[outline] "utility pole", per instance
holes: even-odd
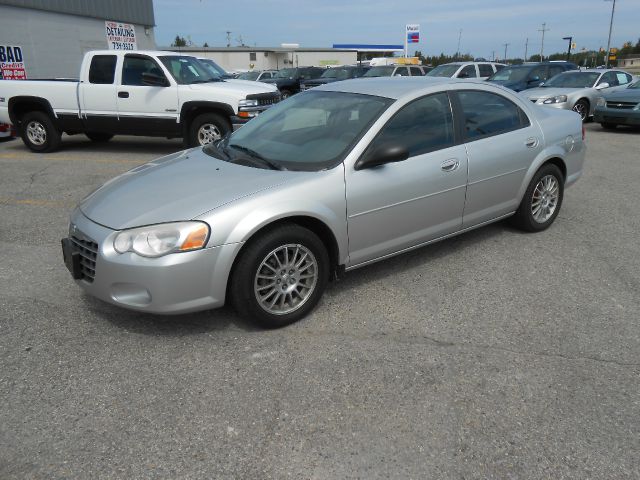
[[[492,61],[496,62],[495,61],[495,51],[496,50],[492,51]]]
[[[537,30],[541,32],[542,32],[541,50],[540,53],[540,60],[542,63],[544,56],[543,58],[544,42],[545,32],[551,30],[546,28],[546,23],[543,23],[542,25],[542,29]]]
[[[569,45],[568,46],[567,55],[566,60],[569,61],[570,57],[572,43],[573,37],[571,36],[567,37],[563,37],[563,40],[568,40]]]
[[[456,60],[459,56],[460,50],[460,45],[461,39],[462,29],[459,30],[459,35],[457,48],[456,53]]]
[[[504,43],[506,44],[503,44],[505,48],[504,51],[504,57],[503,62],[506,62],[507,56],[507,47],[511,44],[507,43]]]
[[[230,47],[231,45],[231,31],[226,31],[227,41],[227,47]]]
[[[605,68],[609,68],[610,46],[611,42],[612,28],[615,9],[616,0],[613,0],[613,3],[611,15],[609,33],[608,37],[607,52],[606,57]],[[607,1],[611,1],[609,0],[604,0]]]
[[[525,49],[524,62],[526,63],[528,59],[528,38],[526,38],[525,45]]]

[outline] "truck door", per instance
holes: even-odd
[[[88,72],[82,72],[80,87],[81,117],[85,124],[85,130],[89,132],[100,132],[117,133],[117,125],[118,121],[116,95],[115,75],[117,60],[117,55],[101,54],[92,56]]]
[[[156,136],[163,135],[172,136],[181,134],[181,130],[178,120],[178,90],[176,86],[171,84],[161,66],[150,56],[138,54],[125,54],[123,61],[120,78],[117,87],[117,100],[120,134],[148,135]],[[145,72],[166,79],[166,86],[151,86],[143,84],[143,76]]]

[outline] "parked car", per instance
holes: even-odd
[[[276,70],[262,70],[264,71],[256,70],[245,72],[240,74],[236,78],[241,80],[258,81],[262,81],[266,79],[270,79],[276,76],[278,71]]]
[[[91,140],[97,142],[107,141],[117,134],[183,138],[188,145],[202,145],[220,138],[235,128],[242,125],[279,100],[279,93],[272,87],[257,82],[231,83],[214,76],[194,57],[165,51],[125,51],[107,50],[88,52],[84,57],[80,72],[80,81],[59,81],[3,80],[0,101],[0,121],[15,125],[26,146],[34,152],[49,152],[59,148],[62,132],[73,134],[84,133]]]
[[[640,80],[624,89],[606,93],[603,98],[599,98],[594,114],[594,120],[602,125],[603,128],[610,129],[614,129],[619,125],[640,126]]]
[[[436,67],[427,73],[427,76],[436,77],[463,78],[477,78],[486,79],[507,65],[493,62],[453,62],[451,63],[443,64]]]
[[[602,97],[602,92],[619,88],[623,85],[628,85],[633,80],[633,76],[621,70],[573,70],[566,72],[560,73],[543,84],[539,87],[524,91],[523,95],[535,104],[575,111],[585,123],[593,115],[598,98]]]
[[[363,78],[378,77],[408,76],[424,76],[425,73],[421,65],[381,65],[372,67],[363,75]]]
[[[273,107],[225,139],[200,148],[178,152],[143,165],[112,180],[81,201],[72,214],[68,237],[62,240],[64,261],[76,282],[86,292],[105,301],[134,310],[166,314],[211,309],[230,301],[242,315],[269,327],[280,327],[302,318],[316,306],[330,277],[510,216],[515,224],[526,231],[542,231],[553,223],[561,207],[565,189],[581,176],[585,152],[584,130],[578,116],[569,111],[538,108],[516,94],[488,83],[443,79],[405,78],[360,79],[317,86]]]
[[[342,80],[346,80],[363,76],[369,69],[369,67],[353,66],[343,66],[341,67],[335,67],[327,69],[319,78],[307,80],[301,82],[301,90],[303,91],[324,84]]]
[[[277,74],[273,78],[264,80],[263,82],[276,85],[281,94],[282,98],[285,99],[292,95],[300,92],[300,86],[302,81],[318,78],[327,70],[319,67],[297,67],[295,68],[287,68],[279,70]]]
[[[538,87],[549,79],[560,73],[569,70],[576,70],[577,66],[568,62],[548,62],[544,63],[536,63],[505,67],[497,72],[487,79],[488,82],[500,84],[517,92],[528,89]]]

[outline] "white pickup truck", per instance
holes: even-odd
[[[79,80],[42,80],[0,81],[0,121],[15,125],[26,146],[34,152],[51,152],[60,146],[62,132],[73,134],[84,133],[93,141],[100,142],[107,141],[117,134],[179,138],[183,138],[188,146],[203,145],[220,138],[280,100],[280,96],[275,86],[262,83],[236,80],[228,81],[216,77],[194,57],[177,53],[158,51],[89,51],[83,59]]]

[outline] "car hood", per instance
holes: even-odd
[[[225,81],[196,84],[189,85],[189,89],[196,91],[205,93],[210,92],[213,94],[218,93],[222,90],[230,95],[234,95],[241,99],[245,99],[248,94],[270,93],[275,91],[273,86],[265,84],[261,82],[257,82],[237,80],[223,80]]]
[[[224,82],[234,85],[240,85],[244,91],[248,88],[255,88],[256,84],[260,85],[264,83],[263,81],[257,82],[257,81],[237,79],[228,79]],[[278,88],[273,85],[268,85],[266,92],[276,92]],[[257,93],[262,93],[261,91]]]
[[[526,90],[521,94],[532,100],[535,99],[553,97],[561,95],[568,95],[581,90],[587,90],[583,88],[555,88],[551,87],[547,88],[543,87],[533,88],[533,89]]]
[[[322,85],[333,82],[338,81],[336,78],[317,78],[319,79],[314,79],[306,80],[302,82],[305,85]]]
[[[210,210],[300,177],[300,172],[289,172],[249,167],[220,160],[205,154],[200,147],[170,155],[139,166],[109,181],[84,199],[79,206],[84,215],[93,221],[109,228],[116,230],[159,223],[192,219]]]
[[[627,88],[622,90],[618,90],[604,95],[607,101],[624,101],[631,102],[635,101],[640,102],[640,89],[631,89]]]

